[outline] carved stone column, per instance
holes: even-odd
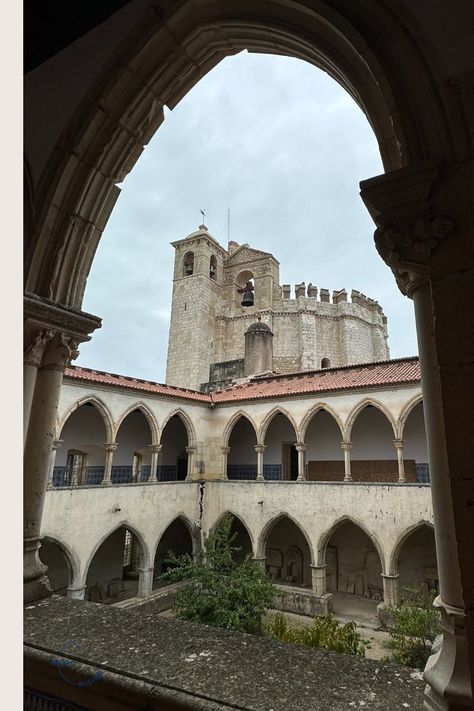
[[[48,479],[48,487],[52,485],[54,470],[57,451],[60,447],[63,441],[64,440],[53,440],[50,468]]]
[[[221,447],[222,457],[222,472],[220,478],[224,480],[228,480],[227,471],[228,455],[231,451],[231,447],[227,446],[223,446]]]
[[[24,403],[24,414],[23,418],[24,430],[24,446],[25,446],[29,420],[35,387],[37,372],[42,360],[45,347],[54,335],[54,331],[40,328],[35,324],[31,324],[25,328],[24,377],[23,383]]]
[[[398,603],[399,579],[399,574],[381,574],[382,579],[383,583],[383,605],[386,607],[395,607]]]
[[[153,585],[153,579],[154,567],[139,567],[138,593],[138,597],[148,597],[152,593]]]
[[[425,711],[466,711],[473,708],[472,680],[474,671],[474,619],[472,545],[474,489],[472,479],[472,450],[466,449],[466,437],[459,433],[460,423],[472,420],[472,396],[474,381],[472,374],[472,315],[461,312],[474,300],[474,271],[472,265],[472,227],[468,226],[470,212],[472,220],[472,200],[468,211],[454,183],[441,183],[436,162],[429,162],[396,171],[361,183],[361,195],[377,226],[374,237],[377,250],[393,272],[400,290],[414,300],[419,350],[440,588],[440,595],[436,603],[441,611],[443,623],[443,641],[440,651],[431,657],[426,667]],[[447,205],[458,210],[465,224],[455,226],[453,221],[442,216]],[[448,180],[456,174],[446,173]]]
[[[406,481],[404,466],[403,447],[404,443],[402,439],[395,439],[394,444],[397,451],[398,469],[398,483],[405,483]]]
[[[186,481],[190,481],[193,480],[194,471],[195,467],[195,456],[197,449],[197,445],[186,446],[185,450],[188,455],[187,472]]]
[[[255,445],[255,450],[257,453],[257,481],[264,481],[264,452],[266,448],[266,445],[262,444]]]
[[[312,577],[312,587],[313,591],[317,596],[321,597],[327,593],[326,582],[326,564],[324,563],[319,565],[310,565],[311,569]]]
[[[306,445],[303,443],[296,443],[295,447],[298,453],[298,470],[297,481],[306,481],[305,472],[305,455]]]
[[[341,447],[343,451],[344,457],[344,481],[352,481],[351,468],[350,451],[352,447],[352,443],[347,441],[343,441],[345,442],[341,442]]]
[[[149,484],[153,484],[157,482],[157,478],[156,474],[157,472],[158,456],[162,448],[163,444],[153,444],[148,447],[151,453],[150,474],[148,481]]]
[[[102,481],[102,485],[111,485],[111,475],[113,462],[113,458],[114,454],[118,447],[118,442],[108,442],[103,445],[106,453],[105,457],[104,476]]]
[[[28,368],[35,368],[35,364],[30,361],[27,365],[26,375],[27,389],[25,393],[25,412],[29,413],[24,458],[24,601],[36,600],[51,593],[46,573],[47,569],[39,557],[41,523],[45,496],[50,469],[59,398],[64,369],[71,359],[77,357],[77,347],[80,342],[90,340],[89,332],[100,326],[100,319],[62,306],[32,294],[26,294],[24,307],[25,333],[28,339],[33,332],[37,334],[36,345],[41,344],[42,356],[35,361],[38,365],[35,379]]]
[[[252,557],[252,561],[256,564],[263,568],[265,570],[266,555],[262,557]]]

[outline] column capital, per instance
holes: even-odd
[[[92,315],[58,303],[27,291],[24,298],[25,363],[50,370],[63,370],[78,354],[78,345],[82,342],[89,341],[91,337],[91,332],[101,327],[101,319]]]
[[[398,449],[403,449],[404,444],[404,440],[402,439],[395,439],[393,440],[394,446]]]
[[[223,454],[227,454],[230,453],[231,449],[231,447],[227,446],[223,446],[221,447],[221,451]]]
[[[297,442],[295,445],[295,449],[299,452],[303,452],[306,450],[307,446],[306,444],[301,442]]]
[[[327,566],[326,563],[322,563],[324,564],[310,564],[310,568],[314,570],[321,570],[326,569]]]
[[[403,294],[411,296],[418,287],[427,282],[430,258],[433,251],[437,246],[454,228],[454,221],[443,216],[433,214],[430,196],[439,178],[439,170],[436,160],[428,160],[406,168],[401,169],[360,182],[361,196],[377,227],[374,234],[375,245],[381,257],[392,270],[398,285]]]
[[[152,444],[148,445],[148,447],[149,451],[150,449],[151,454],[156,454],[160,452],[162,448],[163,445],[161,444]]]
[[[63,442],[63,440],[59,439],[55,440],[53,440],[52,447],[52,448],[54,451],[58,450],[61,446]]]
[[[55,333],[53,330],[40,328],[35,324],[25,324],[24,341],[24,364],[37,368],[40,366],[45,348],[47,344],[53,337]]]
[[[348,441],[345,441],[341,442],[341,448],[344,450],[349,451],[352,447],[352,442]]]
[[[254,448],[257,453],[264,453],[265,449],[266,449],[267,445],[261,444],[256,444]]]
[[[196,452],[197,450],[197,446],[195,445],[191,445],[184,448],[187,454],[192,454]]]
[[[106,452],[114,452],[116,451],[118,447],[118,443],[116,442],[107,442],[103,444],[103,445]]]
[[[387,574],[381,573],[381,577],[388,580],[395,580],[399,579],[400,575],[399,573],[391,574]]]

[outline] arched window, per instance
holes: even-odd
[[[254,276],[252,272],[244,269],[236,278],[236,306],[241,307],[255,306],[255,289]]]
[[[183,260],[183,276],[189,276],[193,274],[194,268],[194,253],[191,251],[185,254]]]
[[[217,276],[217,260],[215,255],[211,255],[210,259],[210,263],[209,276],[211,279],[216,280]]]
[[[321,361],[321,367],[322,369],[327,368],[329,368],[331,365],[330,359],[326,357],[323,357]]]

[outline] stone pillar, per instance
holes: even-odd
[[[102,485],[111,485],[111,474],[113,459],[114,454],[118,447],[118,442],[108,442],[103,444],[106,454],[105,459],[104,476],[102,481]]]
[[[467,711],[474,706],[472,683],[474,676],[474,567],[472,562],[474,486],[471,473],[474,450],[469,434],[472,420],[472,395],[474,391],[472,333],[472,316],[467,306],[474,300],[474,271],[472,267],[472,201],[459,190],[467,182],[467,168],[454,165],[442,176],[435,161],[427,161],[361,183],[363,199],[377,225],[374,237],[377,250],[386,263],[391,267],[400,290],[414,300],[419,351],[440,589],[440,594],[434,603],[441,613],[443,633],[442,647],[429,660],[425,669],[425,711]],[[457,224],[444,216],[446,211],[456,210]]]
[[[255,450],[257,453],[257,481],[264,481],[264,452],[266,448],[266,445],[262,444],[255,445]]]
[[[297,481],[306,481],[305,472],[305,455],[306,445],[303,443],[296,443],[295,447],[298,453],[298,472]]]
[[[386,607],[395,607],[398,603],[399,579],[399,574],[382,574],[383,588],[383,605]]]
[[[197,450],[196,444],[191,446],[187,446],[185,449],[188,455],[187,472],[186,481],[192,481],[194,473],[195,465],[195,454]]]
[[[261,567],[265,570],[266,555],[262,557],[252,557],[252,561]]]
[[[85,596],[86,586],[76,586],[70,585],[67,589],[67,598],[71,599],[84,600]]]
[[[100,326],[100,319],[61,305],[33,294],[27,293],[24,300],[24,323],[26,347],[26,365],[25,374],[26,386],[24,410],[28,417],[24,457],[24,601],[29,602],[51,594],[46,567],[39,559],[40,535],[45,496],[50,469],[59,398],[64,369],[69,362],[78,355],[77,347],[80,342],[90,340],[89,332]],[[30,366],[37,370],[35,378]]]
[[[51,339],[46,348],[36,378],[35,388],[31,408],[25,449],[24,472],[24,530],[25,536],[24,563],[25,599],[32,600],[50,593],[46,575],[47,568],[41,562],[39,558],[41,520],[50,468],[54,432],[56,424],[57,410],[64,368],[76,345],[72,346],[70,340],[62,334],[57,334]]]
[[[319,565],[310,565],[311,569],[312,577],[312,589],[315,595],[319,597],[323,596],[327,593],[326,584],[326,564],[324,563]]]
[[[138,593],[138,597],[148,597],[152,593],[153,583],[153,579],[154,567],[139,567]]]
[[[344,471],[345,469],[344,477],[344,481],[352,481],[351,471],[351,467],[350,452],[352,446],[352,442],[345,441],[340,443],[343,450],[344,458]]]
[[[221,447],[222,457],[222,472],[220,478],[221,479],[226,480],[228,479],[227,472],[228,455],[231,451],[231,447],[227,446],[223,446]]]
[[[23,381],[24,413],[23,419],[24,429],[24,446],[25,446],[32,403],[34,394],[37,372],[41,362],[46,344],[49,342],[54,335],[54,331],[35,328],[33,324],[25,328],[24,377]]]
[[[157,476],[156,476],[158,460],[158,456],[162,448],[162,444],[153,444],[148,447],[151,453],[150,474],[148,481],[148,484],[153,484],[157,482]]]
[[[64,440],[54,440],[52,447],[51,460],[48,479],[48,488],[52,485],[55,463],[57,451],[60,447],[63,441]]]
[[[402,439],[395,439],[394,442],[397,451],[398,469],[398,483],[404,483],[406,482],[404,466],[403,447],[404,443]]]

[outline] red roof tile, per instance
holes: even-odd
[[[419,362],[417,357],[320,370],[278,375],[256,377],[247,383],[213,393],[212,397],[216,404],[243,400],[303,395],[305,394],[357,389],[371,387],[390,386],[420,382]]]
[[[420,382],[420,372],[418,356],[408,358],[319,370],[256,377],[248,382],[208,394],[196,391],[95,370],[73,366],[66,369],[65,377],[70,379],[122,388],[170,397],[209,403],[222,404],[238,401],[290,396],[388,386],[387,387]]]
[[[94,384],[109,385],[116,387],[177,398],[205,402],[209,402],[209,395],[200,392],[144,380],[105,372],[77,366],[71,366],[65,369],[65,377]]]

